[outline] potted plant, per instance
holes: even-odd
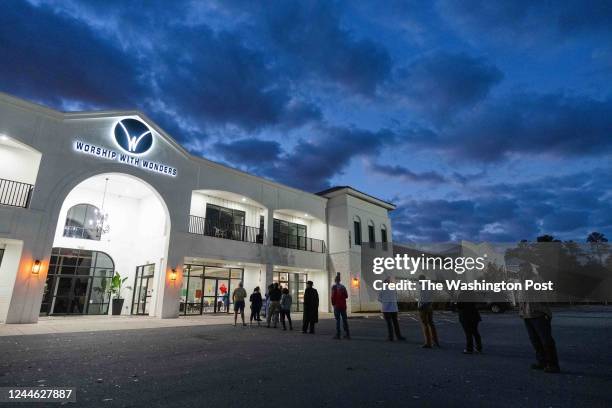
[[[114,297],[112,300],[112,315],[120,315],[123,307],[124,301],[122,297],[122,286],[128,278],[122,278],[118,272],[115,272],[115,275],[111,279],[109,291]],[[129,287],[125,287],[129,289]]]

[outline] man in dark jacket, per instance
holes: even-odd
[[[457,305],[456,303],[460,323],[464,331],[466,339],[466,346],[463,352],[465,354],[472,354],[474,351],[474,341],[478,353],[482,352],[482,342],[478,327],[481,317],[475,303],[476,299],[467,292],[464,292],[459,295]]]
[[[263,303],[262,295],[261,295],[259,287],[255,287],[254,292],[250,295],[251,309],[250,322],[251,326],[254,319],[257,323],[259,325],[261,321],[260,313]]]
[[[318,321],[318,315],[319,299],[317,290],[313,288],[313,282],[308,280],[304,294],[303,307],[304,307],[303,318],[303,328],[302,332],[305,333],[309,330],[309,333],[314,334],[315,330],[314,329],[315,325]]]

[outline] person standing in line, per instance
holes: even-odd
[[[293,330],[292,325],[291,317],[290,315],[292,303],[292,297],[289,292],[289,288],[285,288],[282,290],[282,294],[280,302],[280,314],[283,330],[286,331],[285,317],[288,321],[290,330]]]
[[[528,335],[536,354],[536,358],[537,362],[531,365],[531,369],[542,370],[547,373],[560,373],[560,369],[555,341],[552,335],[552,329],[551,325],[552,313],[546,303],[536,302],[531,301],[529,292],[525,290],[519,293],[519,316],[523,319]],[[527,279],[537,280],[538,276],[534,274],[531,264],[525,262],[520,267],[520,273],[523,281]]]
[[[307,333],[307,329],[310,334],[315,334],[315,325],[318,321],[318,316],[319,298],[317,290],[313,288],[313,281],[306,281],[306,288],[304,292],[304,298],[303,305],[304,309],[303,314],[303,320],[302,333]]]
[[[280,288],[278,283],[275,283],[269,293],[269,303],[267,315],[267,327],[269,328],[272,319],[275,329],[277,326],[279,318],[280,306],[280,302],[282,295]]]
[[[254,292],[250,296],[251,307],[250,324],[252,325],[254,319],[259,327],[261,321],[260,314],[263,302],[259,287],[255,287]]]
[[[345,339],[350,339],[349,327],[347,317],[347,303],[348,293],[346,288],[341,282],[340,273],[337,273],[334,284],[331,289],[331,301],[336,321],[336,334],[333,339],[340,339],[340,333],[341,319],[345,333],[344,336]]]
[[[432,348],[432,344],[439,348],[440,346],[438,339],[437,332],[433,319],[433,311],[432,294],[429,289],[423,289],[420,284],[427,279],[424,274],[419,276],[418,291],[418,309],[425,340],[425,342],[422,347],[425,348]]]
[[[247,293],[243,286],[243,282],[239,282],[238,288],[234,289],[232,296],[232,300],[234,304],[234,327],[237,323],[237,317],[238,313],[240,313],[242,321],[243,326],[246,326],[244,314],[245,304],[245,298],[247,297]]]
[[[475,344],[475,351],[478,353],[482,352],[482,342],[478,327],[481,317],[479,312],[476,306],[475,299],[471,299],[467,292],[464,292],[459,295],[457,304],[456,304],[459,320],[465,334],[466,340],[466,346],[462,353],[467,354],[472,354],[474,351],[474,342]]]
[[[397,340],[402,341],[407,340],[401,335],[398,318],[397,291],[386,288],[378,292],[378,300],[381,304],[381,309],[388,328],[388,341],[394,341],[394,332]],[[388,277],[383,281],[386,283],[390,283],[391,279]]]
[[[229,294],[230,293],[226,292],[222,295],[222,301],[224,309],[225,312],[229,312]]]
[[[273,289],[273,284],[270,284],[267,289],[265,296],[263,308],[264,312],[264,318],[265,316],[267,321],[267,319],[270,301],[269,298],[270,291]]]

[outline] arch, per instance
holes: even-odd
[[[146,309],[153,315],[160,313],[158,307],[163,301],[161,296],[165,289],[166,272],[172,220],[166,202],[158,191],[146,181],[129,173],[117,172],[104,172],[80,178],[78,182],[70,181],[71,188],[57,205],[55,233],[52,240],[54,247],[74,247],[106,253],[113,258],[118,272],[122,278],[127,278],[122,295],[124,301],[122,314],[129,314],[138,283],[136,277],[138,266],[154,264],[154,275],[152,279],[153,294],[149,293],[146,300],[150,307]],[[84,208],[105,214],[104,229],[89,231],[96,233],[94,238],[65,233],[64,228],[67,224],[76,225],[68,214],[71,210]],[[80,224],[96,223],[85,215]]]
[[[117,163],[95,163],[97,164],[84,168],[80,173],[72,172],[66,173],[57,178],[57,183],[50,189],[47,202],[38,204],[42,204],[51,215],[48,219],[48,223],[47,228],[49,241],[52,241],[61,208],[68,194],[76,188],[81,183],[93,177],[108,175],[120,175],[134,178],[150,188],[155,195],[161,202],[165,211],[168,222],[168,233],[171,229],[171,225],[172,215],[169,210],[166,198],[146,179],[151,176],[146,173],[140,173],[137,169]]]
[[[374,248],[375,247],[376,237],[375,223],[372,219],[368,219],[368,230],[367,228],[368,235],[368,241],[370,245],[370,247]]]
[[[362,243],[362,232],[361,219],[358,215],[354,215],[353,218],[353,232],[354,244],[357,245],[361,245]]]
[[[99,208],[93,204],[85,203],[80,203],[72,206],[68,210],[64,226],[64,236],[69,237],[94,240],[98,241],[101,239],[103,215]]]

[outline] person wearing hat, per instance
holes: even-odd
[[[303,314],[303,321],[302,332],[307,334],[307,330],[310,334],[314,334],[315,330],[315,325],[318,321],[318,316],[319,298],[317,290],[313,288],[313,282],[309,280],[306,284],[306,288],[304,293],[303,304],[304,309]]]

